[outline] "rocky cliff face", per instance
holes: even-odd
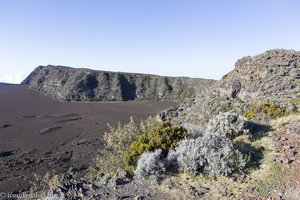
[[[300,51],[277,49],[268,51],[253,57],[248,56],[236,61],[234,70],[225,75],[222,79],[216,82],[212,87],[205,91],[200,92],[195,98],[187,100],[177,107],[161,112],[158,117],[162,119],[168,119],[182,125],[192,132],[199,132],[203,131],[208,120],[220,112],[234,111],[241,114],[246,110],[249,105],[253,105],[268,99],[276,100],[280,99],[287,103],[291,99],[300,101]]]
[[[234,70],[223,77],[218,84],[219,90],[222,94],[233,98],[237,97],[244,101],[249,101],[260,98],[281,96],[292,97],[299,93],[300,67],[300,52],[291,50],[276,49],[278,50],[270,50],[253,57],[248,56],[236,61]]]
[[[39,91],[46,95],[62,101],[116,101],[139,100],[163,100],[180,101],[186,97],[191,96],[214,83],[214,80],[188,78],[184,77],[166,77],[153,75],[126,73],[99,71],[87,69],[78,69],[61,66],[38,66],[21,84],[27,85],[32,89]]]

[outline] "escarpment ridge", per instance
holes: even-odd
[[[132,73],[114,72],[100,71],[88,69],[78,69],[69,67],[48,65],[49,66],[38,66],[21,84],[26,85],[30,88],[38,91],[57,100],[64,101],[117,101],[140,100],[154,100],[179,101],[187,97],[192,96],[216,81],[213,80],[183,77],[168,77],[153,75]]]

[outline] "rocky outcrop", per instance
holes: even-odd
[[[300,51],[276,49],[267,51],[259,55],[252,57],[248,56],[238,60],[235,64],[235,68],[212,86],[208,89],[199,93],[195,98],[186,100],[178,106],[161,112],[158,116],[159,119],[168,119],[185,127],[191,132],[200,132],[205,130],[205,125],[209,119],[221,112],[233,111],[237,113],[242,114],[249,105],[264,101],[267,99],[282,99],[286,102],[292,99],[297,99],[297,102],[300,102]]]
[[[113,177],[109,180],[108,184],[100,184],[96,179],[93,183],[82,178],[78,180],[73,177],[71,173],[64,176],[59,185],[49,191],[48,196],[45,200],[62,199],[89,199],[102,200],[119,199],[138,200],[143,199],[152,200],[161,199],[170,200],[174,198],[165,192],[155,187],[150,183],[145,181],[136,179],[133,177],[129,176],[124,172],[120,172]]]
[[[276,152],[274,161],[279,164],[283,163],[284,164],[288,165],[292,164],[297,166],[300,162],[300,142],[299,144],[300,138],[300,116],[296,119],[292,120],[285,124],[276,131],[270,134],[270,136],[272,139],[274,143],[276,148],[275,149]]]
[[[68,67],[47,65],[49,66],[38,66],[21,84],[27,85],[32,89],[42,92],[44,94],[61,101],[116,101],[139,100],[163,100],[180,101],[186,97],[191,96],[214,83],[214,80],[180,77],[166,77],[154,75],[127,73],[115,72],[99,71],[87,69],[77,69]]]
[[[219,90],[222,94],[233,98],[237,97],[244,101],[250,101],[256,98],[274,97],[279,96],[293,97],[300,92],[300,52],[292,50],[275,49],[277,50],[270,50],[253,57],[248,56],[238,60],[235,64],[235,68],[221,79],[218,84]]]

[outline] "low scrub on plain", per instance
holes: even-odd
[[[130,144],[134,141],[141,135],[146,133],[154,126],[158,123],[154,118],[150,117],[145,120],[143,120],[139,123],[135,122],[133,118],[131,117],[129,122],[124,125],[118,124],[116,128],[110,125],[109,125],[109,131],[105,132],[104,136],[105,146],[104,150],[102,150],[96,160],[95,166],[90,169],[88,176],[92,176],[96,174],[103,176],[107,174],[115,173],[120,169],[124,169],[125,163],[124,164],[125,153],[129,148]]]
[[[123,126],[119,123],[118,124],[116,128],[108,124],[109,128],[109,131],[104,133],[104,138],[107,147],[115,150],[116,151],[126,151],[131,143],[136,140],[139,136],[139,135],[147,133],[157,122],[154,118],[150,117],[143,121],[143,119],[140,123],[136,123],[133,118],[134,117],[131,117],[129,122]]]
[[[62,179],[62,176],[55,174],[55,172],[48,172],[44,175],[34,174],[33,176],[34,180],[32,182],[32,186],[30,189],[29,194],[25,194],[24,192],[24,195],[28,196],[28,199],[30,200],[37,199],[33,197],[35,197],[37,193],[41,195],[47,197],[44,199],[50,200],[55,199],[60,200],[64,200],[64,197],[62,196],[58,196],[50,194],[49,191],[50,191],[55,188],[59,184]]]

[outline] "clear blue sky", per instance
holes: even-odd
[[[32,0],[0,0],[0,81],[18,82],[39,65],[54,64],[114,71],[149,73],[164,75],[199,77],[219,79],[234,67],[234,63],[237,59],[247,55],[255,55],[269,49],[282,48],[300,50],[300,0],[174,0]]]

